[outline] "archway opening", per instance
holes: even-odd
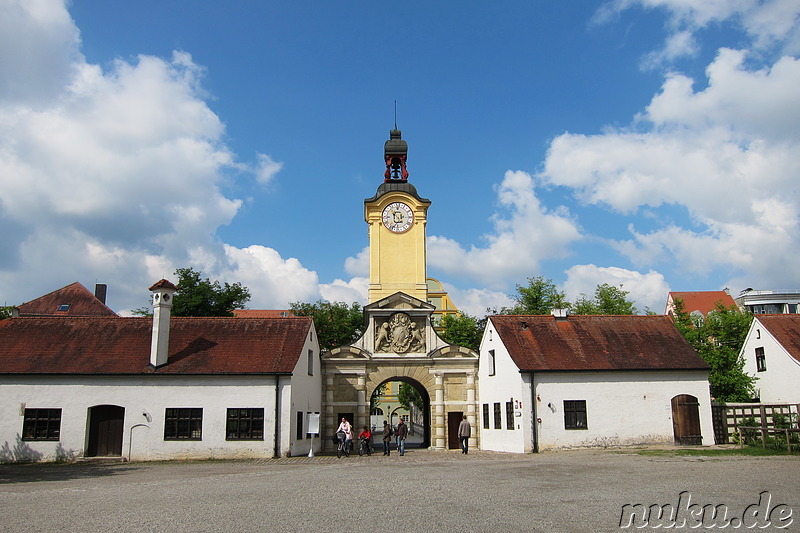
[[[430,397],[426,389],[418,381],[404,377],[394,377],[384,381],[375,388],[370,398],[370,423],[374,430],[374,441],[377,447],[381,446],[384,420],[396,428],[400,418],[408,426],[408,437],[405,444],[406,448],[428,448],[431,444],[431,420]],[[392,448],[396,447],[394,435],[391,440]]]

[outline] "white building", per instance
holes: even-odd
[[[754,314],[795,314],[800,313],[800,290],[756,290],[749,288],[740,292],[735,301],[741,308]]]
[[[646,443],[714,444],[713,435],[707,365],[675,328],[670,318],[665,316],[559,316],[491,316],[481,343],[479,373],[480,435],[482,450],[525,452],[567,447],[623,445]]]
[[[111,456],[135,460],[189,458],[255,458],[307,454],[312,447],[307,425],[309,415],[321,412],[321,377],[319,345],[311,318],[169,318],[173,286],[163,280],[154,286],[155,318],[84,317],[12,318],[0,321],[0,406],[0,462],[69,459],[80,457]],[[319,449],[320,439],[314,439],[314,449]]]
[[[755,385],[760,401],[765,404],[800,403],[800,314],[782,314],[778,315],[755,315],[740,353],[745,362],[744,373],[758,378]]]

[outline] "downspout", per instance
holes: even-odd
[[[275,400],[274,425],[274,458],[280,458],[280,453],[279,429],[280,427],[279,415],[280,409],[280,374],[275,374],[275,387],[276,391]]]
[[[529,376],[530,374],[532,397],[532,437],[533,453],[539,453],[538,444],[538,427],[537,404],[537,398],[534,373],[530,371]]]

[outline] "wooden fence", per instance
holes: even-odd
[[[791,428],[798,429],[798,419],[800,415],[800,404],[770,404],[748,403],[730,403],[724,404],[712,403],[712,414],[715,438],[715,444],[726,444],[731,442],[733,434],[738,434],[738,428],[745,425],[745,421],[749,422],[748,427],[764,428],[765,432],[786,429],[777,427],[774,419],[776,415],[789,423]],[[754,423],[750,422],[751,417]]]

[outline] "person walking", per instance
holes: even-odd
[[[458,430],[458,435],[462,450],[462,454],[468,454],[468,440],[471,435],[471,427],[466,415],[463,415],[462,421],[460,422]]]
[[[399,418],[397,427],[396,432],[397,446],[400,456],[403,456],[404,454],[405,441],[408,434],[408,429],[402,418]]]
[[[383,432],[382,434],[383,438],[383,449],[385,457],[390,455],[390,441],[393,433],[392,428],[387,421],[384,421]]]

